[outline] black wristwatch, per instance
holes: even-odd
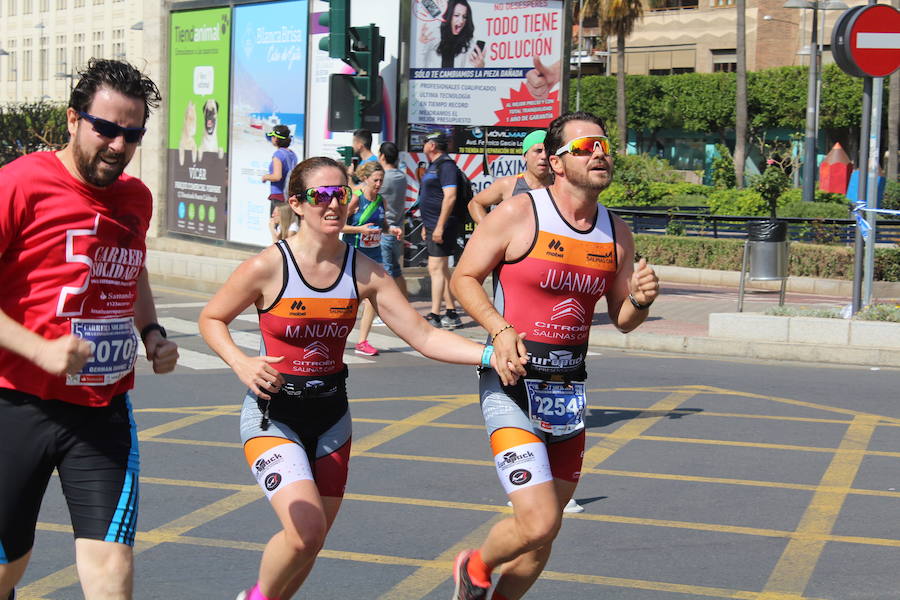
[[[629,293],[628,298],[633,306],[638,310],[641,311],[649,309],[652,304],[652,301],[648,303],[644,304],[639,303],[635,297]]]
[[[144,326],[140,332],[140,337],[143,343],[146,343],[146,337],[150,332],[154,331],[158,331],[163,338],[167,338],[167,334],[165,329],[157,322],[153,322],[145,326]]]

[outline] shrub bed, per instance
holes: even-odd
[[[637,254],[653,264],[720,270],[741,271],[744,242],[739,240],[700,238],[643,234],[636,234],[635,241]],[[789,275],[850,280],[853,276],[853,250],[847,247],[797,243],[790,243]],[[900,282],[900,248],[878,248],[875,253],[874,280]]]

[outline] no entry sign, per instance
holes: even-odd
[[[878,4],[874,5],[854,7],[844,12],[836,23],[832,34],[832,48],[835,61],[844,71],[851,75],[861,77],[886,77],[900,67],[900,11],[889,5]]]

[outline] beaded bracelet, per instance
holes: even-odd
[[[513,325],[509,324],[507,324],[492,335],[492,339],[494,339],[501,333],[508,329],[514,328],[513,327]]]
[[[491,345],[486,345],[483,351],[481,359],[481,366],[484,368],[491,368],[490,359],[494,352],[494,347]]]

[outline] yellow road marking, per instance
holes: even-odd
[[[257,488],[251,491],[239,491],[161,526],[147,532],[155,542],[136,542],[133,554],[137,555],[164,542],[173,540],[185,532],[200,526],[261,498]],[[35,596],[42,597],[53,593],[61,589],[78,583],[77,573],[73,564],[22,587],[19,592],[24,600]]]
[[[657,413],[661,411],[665,413],[677,407],[694,396],[696,392],[692,390],[673,392],[664,398],[619,427],[602,440],[585,451],[583,465],[589,468],[595,467],[603,462],[629,442],[640,436],[644,432],[664,418],[666,414],[656,415],[646,418],[639,416],[646,412]]]
[[[351,456],[354,456],[390,441],[436,419],[440,418],[457,410],[463,405],[458,399],[453,399],[448,403],[427,408],[373,433],[358,441],[354,441],[352,445]]]
[[[377,600],[417,600],[423,598],[444,582],[452,574],[453,560],[458,553],[468,548],[477,547],[487,535],[492,527],[505,516],[498,515],[485,522],[438,556],[430,565],[424,565],[408,576],[403,579],[387,592],[381,595]]]
[[[802,596],[826,543],[821,537],[830,534],[861,464],[864,454],[877,425],[877,418],[861,416],[854,419],[832,461],[821,480],[821,488],[814,495],[796,530],[796,534],[787,545],[767,582],[760,600],[780,600]]]
[[[434,560],[323,549],[319,555],[320,559],[340,560],[361,563],[414,567],[422,571],[411,576],[406,587],[397,586],[379,600],[402,600],[422,597],[446,580],[447,571],[452,569],[455,546]],[[551,571],[545,571],[540,578],[547,580],[610,587],[658,591],[743,600],[757,600],[759,592],[712,587],[687,585],[667,582],[599,576]],[[162,542],[211,548],[222,548],[262,553],[266,544],[245,541],[216,539],[191,536],[164,537],[148,532],[138,534],[138,539],[143,542]],[[38,529],[71,534],[69,526],[40,523]],[[22,596],[22,600],[44,600],[39,598]],[[460,549],[472,546],[475,542],[467,546],[465,541],[459,544]],[[491,519],[484,526],[492,524],[496,519]],[[818,600],[810,597],[801,600]]]
[[[209,412],[205,413],[188,416],[166,423],[139,431],[138,438],[141,441],[147,440],[161,434],[184,428],[199,423],[221,416],[221,413],[215,412]]]

